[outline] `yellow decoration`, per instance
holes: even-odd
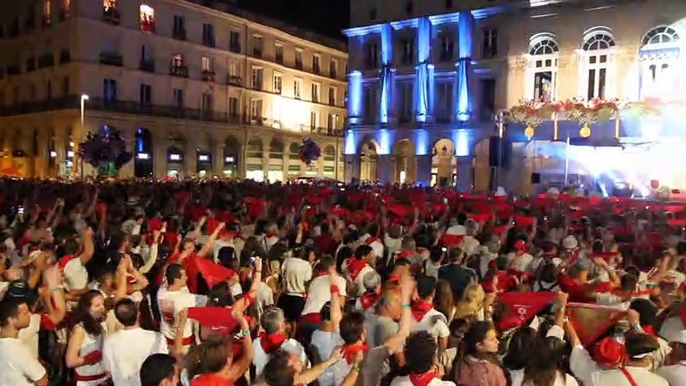
[[[581,128],[580,133],[581,137],[586,138],[590,136],[591,134],[591,130],[589,126],[587,125],[585,125]]]
[[[529,127],[528,125],[524,131],[524,133],[527,138],[531,138],[534,134],[534,129],[533,127],[529,125]]]

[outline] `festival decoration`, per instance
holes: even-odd
[[[310,138],[305,138],[302,142],[299,152],[299,156],[302,162],[309,166],[320,158],[321,154],[321,149],[315,141]]]
[[[555,111],[555,107],[551,102],[537,101],[521,101],[520,105],[513,107],[510,111],[510,121],[519,122],[526,125],[524,133],[527,138],[531,138],[535,133],[535,128],[541,124],[545,120],[549,120]]]
[[[126,150],[126,143],[119,131],[113,128],[106,126],[102,132],[96,134],[88,133],[85,141],[79,144],[78,150],[78,154],[81,159],[99,170],[97,174],[109,176],[113,175],[125,164],[131,161],[133,154]]]

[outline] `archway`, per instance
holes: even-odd
[[[300,147],[298,143],[293,142],[289,145],[288,154],[288,161],[287,172],[288,178],[301,176],[301,170],[302,162],[300,159]]]
[[[431,182],[431,186],[451,186],[456,183],[457,173],[456,167],[457,161],[454,155],[454,145],[452,141],[444,138],[437,141],[433,148],[432,159]]]
[[[260,138],[256,137],[252,137],[249,141],[246,147],[247,164],[246,167],[246,179],[252,179],[258,182],[264,182],[263,144]]]
[[[167,149],[167,175],[171,177],[178,177],[183,176],[185,168],[184,169],[185,143],[182,136],[177,133],[172,133],[170,140],[171,144]]]
[[[378,180],[378,172],[377,168],[378,162],[378,154],[376,144],[370,141],[362,144],[360,152],[360,181],[375,182]]]
[[[154,155],[153,138],[151,132],[146,128],[139,128],[136,132],[135,137],[134,172],[135,178],[145,178],[152,177],[154,172]]]
[[[239,162],[241,158],[241,146],[239,141],[235,137],[231,136],[227,136],[225,140],[225,145],[223,151],[223,176],[227,178],[238,178],[238,168]]]
[[[492,169],[490,166],[490,140],[487,138],[480,141],[475,145],[473,159],[473,170],[474,174],[473,178],[475,191],[486,192],[490,190],[491,177],[492,173]]]
[[[273,138],[269,145],[269,165],[267,174],[267,178],[270,183],[273,182],[283,181],[284,177],[284,145],[282,141],[277,138]]]
[[[409,139],[404,139],[397,143],[393,150],[393,159],[395,166],[393,181],[401,184],[416,182],[416,163],[414,145]]]

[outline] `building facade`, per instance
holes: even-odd
[[[78,146],[86,135],[111,127],[121,131],[135,159],[118,172],[120,177],[212,175],[274,181],[305,175],[343,179],[343,131],[346,113],[345,106],[347,54],[345,44],[242,11],[227,1],[141,0],[46,0],[19,2],[0,0],[0,123],[1,167],[18,171],[21,175],[41,177],[79,175]],[[297,156],[303,137],[311,137],[323,148],[319,162],[306,167]]]
[[[672,0],[634,1],[515,1],[483,0],[461,1],[439,0],[351,0],[351,28],[345,31],[349,41],[350,68],[349,79],[349,131],[345,134],[346,177],[389,182],[454,183],[461,189],[486,190],[493,187],[494,168],[489,166],[489,137],[501,134],[494,117],[524,100],[613,99],[636,101],[651,99],[686,99],[686,76],[681,74],[686,57],[680,53],[684,46],[686,3]],[[540,155],[539,131],[530,139],[514,132],[524,129],[513,124],[504,127],[513,138],[512,165],[499,179],[521,193],[531,191],[530,174],[556,167],[548,155]],[[617,123],[616,136],[624,143],[645,135],[625,133],[624,122],[621,131]],[[559,137],[556,128],[555,139],[575,138],[579,130],[578,124]]]

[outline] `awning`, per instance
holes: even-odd
[[[679,47],[660,48],[656,48],[646,47],[639,50],[639,60],[641,61],[661,59],[668,59],[677,58],[679,55]]]

